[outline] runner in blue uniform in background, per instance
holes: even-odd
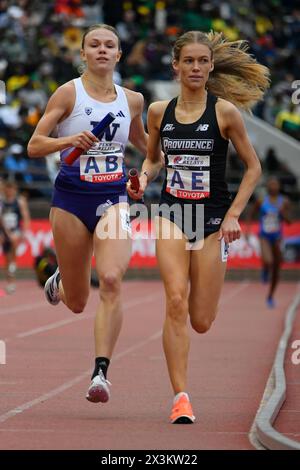
[[[254,215],[259,211],[259,235],[261,248],[262,270],[262,280],[265,284],[269,282],[269,287],[266,301],[270,308],[275,308],[274,294],[279,281],[280,268],[282,260],[281,248],[283,221],[290,223],[290,203],[288,199],[280,193],[280,181],[275,177],[270,177],[267,182],[267,193],[264,198],[258,199],[250,211],[249,219],[253,219]]]

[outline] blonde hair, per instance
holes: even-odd
[[[109,25],[102,23],[104,24],[95,24],[90,26],[85,32],[82,37],[82,39],[81,48],[84,49],[85,41],[87,34],[91,32],[92,31],[99,29],[105,29],[114,33],[118,40],[118,48],[119,52],[122,52],[121,46],[121,42],[120,37],[117,30],[113,27]],[[79,75],[83,75],[86,69],[86,65],[82,63],[77,68]]]
[[[83,35],[82,40],[82,45],[81,43],[82,49],[84,49],[85,39],[88,33],[89,33],[92,31],[99,29],[105,29],[114,33],[118,40],[118,48],[120,52],[121,50],[121,42],[120,37],[117,30],[113,27],[109,25],[102,23],[104,24],[96,24],[92,25],[87,29]]]
[[[243,40],[229,41],[220,33],[211,32],[207,34],[199,31],[189,31],[178,38],[175,43],[173,50],[173,54],[174,60],[179,61],[181,49],[186,45],[193,43],[199,43],[207,46],[211,52],[211,58],[214,62],[214,70],[210,73],[208,81],[206,84],[207,89],[213,94],[231,102],[238,107],[249,111],[258,101],[262,100],[265,90],[270,86],[269,69],[256,61],[247,51],[249,47],[247,42]]]

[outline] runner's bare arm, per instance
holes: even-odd
[[[132,119],[130,127],[129,137],[129,141],[145,156],[147,151],[147,144],[148,136],[145,131],[144,126],[142,119],[143,108],[144,104],[144,99],[141,93],[135,93],[133,94],[127,95],[131,110]]]
[[[162,166],[161,152],[159,140],[159,125],[158,128],[155,124],[156,120],[158,121],[160,113],[154,108],[159,107],[160,103],[155,103],[149,106],[148,113],[148,125],[149,135],[147,145],[147,154],[146,158],[143,163],[141,173],[139,179],[139,191],[137,192],[132,189],[130,183],[128,183],[127,188],[129,194],[131,198],[136,199],[141,199],[143,196],[146,187],[148,183],[154,179],[158,174]],[[157,127],[158,131],[155,131]],[[160,119],[162,118],[162,113]]]
[[[233,216],[239,218],[255,188],[256,185],[261,175],[261,166],[259,160],[247,134],[243,120],[241,115],[237,108],[232,104],[223,100],[221,112],[224,119],[224,125],[223,132],[228,139],[232,142],[240,158],[243,162],[245,164],[246,170],[244,174],[237,194],[228,212]]]
[[[245,164],[246,170],[244,174],[237,194],[226,214],[220,228],[218,240],[224,239],[225,243],[230,243],[240,238],[241,234],[241,229],[238,220],[248,201],[261,175],[261,166],[254,149],[249,140],[241,114],[233,104],[225,100],[219,100],[216,107],[217,115],[221,133],[224,138],[231,140],[240,158]]]
[[[40,120],[28,144],[28,156],[33,158],[45,156],[72,146],[82,148],[86,150],[96,141],[99,140],[89,131],[85,131],[75,135],[57,138],[55,137],[49,137],[54,130],[57,124],[66,118],[71,113],[75,99],[75,93],[73,84],[69,82],[68,83],[59,87],[49,100],[44,114]]]
[[[149,182],[156,178],[159,172],[163,165],[162,158],[161,146],[160,141],[160,128],[161,122],[163,115],[169,101],[162,101],[153,103],[149,106],[148,113],[148,118],[147,120],[149,135],[147,151],[147,156],[143,163],[142,169],[141,176],[145,176],[148,182]]]

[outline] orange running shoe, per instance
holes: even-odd
[[[195,421],[195,417],[192,410],[191,404],[189,400],[186,395],[181,395],[178,399],[174,404],[172,410],[172,412],[170,418],[172,424],[190,424],[194,422]]]

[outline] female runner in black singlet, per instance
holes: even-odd
[[[178,38],[174,47],[173,67],[180,81],[180,92],[178,97],[172,100],[153,103],[149,108],[148,117],[149,140],[147,157],[143,164],[139,191],[135,193],[129,186],[129,195],[140,200],[147,184],[156,176],[161,148],[165,156],[166,177],[163,185],[159,213],[156,219],[157,233],[157,258],[166,293],[166,316],[163,332],[163,343],[172,387],[175,395],[170,419],[172,423],[192,423],[195,419],[187,391],[187,366],[190,341],[187,328],[188,315],[194,330],[199,333],[207,332],[215,318],[225,274],[228,244],[239,238],[241,231],[238,220],[250,197],[261,174],[260,163],[247,135],[243,121],[237,107],[248,109],[262,98],[264,90],[269,86],[268,70],[257,63],[247,52],[243,42],[227,42],[220,34],[191,31]],[[245,165],[245,171],[236,198],[232,202],[225,180],[226,155],[229,139]]]

